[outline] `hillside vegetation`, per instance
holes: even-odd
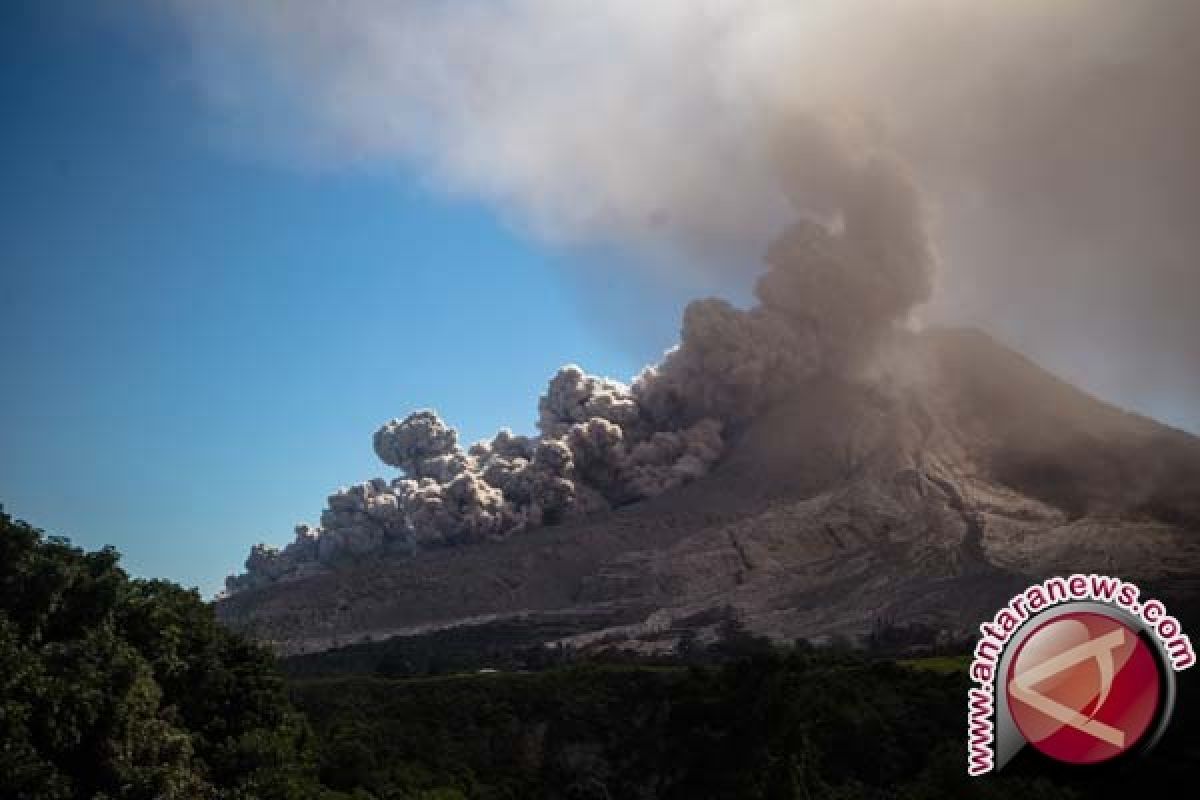
[[[845,647],[775,646],[730,623],[716,645],[690,644],[653,660],[617,650],[590,656],[559,650],[534,658],[524,630],[504,629],[507,639],[489,650],[481,629],[306,657],[290,665],[286,680],[271,653],[220,626],[198,594],[163,581],[131,580],[111,549],[89,553],[0,514],[0,798],[23,800],[223,800],[227,799],[482,800],[707,800],[896,800],[1113,797],[1183,785],[1200,762],[1200,698],[1190,672],[1180,676],[1178,715],[1159,748],[1148,758],[1085,771],[1056,768],[1027,750],[998,777],[967,779],[963,739],[967,681],[959,661],[944,655],[901,662]],[[486,662],[500,671],[476,671]]]

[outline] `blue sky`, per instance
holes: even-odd
[[[173,69],[172,50],[184,45],[162,27],[75,16],[40,4],[6,3],[0,33],[3,189],[0,193],[0,343],[5,387],[0,404],[0,499],[9,513],[90,548],[113,544],[134,574],[171,578],[211,594],[256,541],[286,542],[295,522],[316,520],[329,490],[389,471],[371,454],[370,435],[380,422],[418,407],[436,407],[471,442],[504,425],[531,430],[538,394],[558,365],[579,360],[591,371],[627,378],[674,340],[679,305],[658,287],[600,280],[584,269],[591,255],[549,250],[514,232],[485,208],[437,194],[397,169],[315,170],[242,153],[217,131],[205,102]],[[629,332],[594,323],[598,306],[619,310],[635,300],[661,310]]]
[[[330,490],[389,472],[371,453],[371,434],[381,422],[417,408],[435,407],[471,442],[504,425],[531,431],[538,396],[558,365],[576,361],[592,372],[626,379],[675,342],[683,302],[714,288],[745,303],[761,251],[792,214],[762,134],[774,117],[748,98],[782,93],[780,109],[836,91],[820,78],[871,64],[857,37],[878,21],[875,5],[855,6],[848,23],[826,30],[785,0],[748,14],[733,0],[722,28],[681,0],[650,16],[636,0],[588,6],[589,12],[537,0],[505,4],[289,4],[132,1],[119,4],[13,0],[0,6],[0,354],[0,501],[9,512],[91,548],[113,543],[136,574],[170,578],[212,593],[256,541],[287,542],[294,523],[316,520]],[[1071,129],[1108,130],[1108,104],[1084,125],[1085,104],[1020,96],[1030,118],[1006,116],[979,149],[961,108],[884,103],[907,93],[910,71],[887,69],[865,90],[865,107],[888,113],[919,143],[912,161],[933,209],[945,262],[927,322],[979,325],[1063,377],[1117,404],[1199,431],[1194,265],[1193,185],[1178,165],[1195,161],[1190,124],[1167,91],[1139,117],[1149,138],[1103,137],[1064,165],[1056,109],[1068,109]],[[973,57],[959,66],[974,115],[1009,114],[993,99],[993,61]],[[944,64],[900,35],[896,57],[939,86]],[[511,219],[556,240],[606,242],[627,252],[548,246]],[[1074,70],[1048,69],[1045,94],[1072,98]],[[1028,70],[1022,48],[996,39],[989,57]],[[795,55],[810,50],[833,61],[796,82]],[[1195,69],[1170,68],[1181,92],[1192,85]]]

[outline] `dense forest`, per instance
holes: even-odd
[[[673,656],[648,659],[613,651],[598,658],[528,646],[524,630],[511,631],[512,646],[490,649],[470,632],[350,648],[279,664],[266,650],[220,627],[199,595],[166,582],[130,579],[111,549],[88,553],[0,513],[0,798],[304,798],[376,800],[726,798],[812,800],[819,798],[1100,798],[1183,785],[1200,763],[1200,691],[1190,673],[1181,674],[1178,714],[1162,744],[1150,757],[1082,771],[1053,766],[1027,751],[999,776],[973,780],[965,777],[964,729],[966,678],[953,657],[899,661],[861,650],[773,645],[730,625],[718,643],[704,649],[692,642]],[[499,670],[478,671],[485,661]]]

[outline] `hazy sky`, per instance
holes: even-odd
[[[289,541],[294,523],[316,520],[331,489],[390,471],[371,452],[371,434],[382,421],[430,405],[460,427],[466,441],[489,436],[502,424],[531,430],[538,396],[558,365],[582,358],[595,371],[629,376],[674,340],[680,302],[663,298],[663,314],[638,324],[638,336],[614,336],[578,312],[581,294],[617,305],[623,288],[588,285],[562,268],[561,257],[516,236],[476,204],[448,201],[395,171],[316,171],[248,159],[220,135],[168,56],[184,44],[162,28],[67,16],[38,4],[5,3],[0,28],[0,162],[0,359],[4,372],[0,409],[0,500],[7,512],[91,548],[114,543],[132,571],[214,590],[256,541]]]
[[[167,577],[213,592],[255,541],[287,542],[294,522],[315,521],[329,490],[389,471],[372,457],[369,436],[382,420],[434,406],[471,441],[506,425],[529,430],[544,383],[562,362],[626,379],[673,343],[683,303],[706,290],[744,300],[766,244],[793,213],[778,184],[773,141],[796,112],[833,120],[838,154],[883,151],[901,158],[926,199],[942,269],[927,320],[976,323],[1104,399],[1200,431],[1200,156],[1200,48],[1194,47],[1200,4],[1167,0],[1146,4],[1101,0],[865,3],[775,0],[614,0],[601,4],[533,0],[304,3],[135,0],[101,12],[78,3],[12,1],[0,9],[0,277],[0,353],[6,373],[0,403],[0,499],[7,511],[89,547],[116,544],[135,573]]]
[[[597,243],[626,251],[601,269],[613,280],[646,272],[648,263],[685,282],[703,275],[739,291],[760,271],[759,256],[800,204],[818,212],[838,205],[825,182],[849,163],[884,154],[906,166],[925,203],[941,268],[924,320],[981,325],[1085,388],[1178,425],[1200,431],[1200,152],[1200,47],[1200,4],[1190,0],[904,0],[883,3],[871,0],[512,0],[290,2],[286,0],[169,0],[170,18],[189,42],[177,58],[211,107],[212,119],[249,157],[342,169],[410,165],[440,190],[479,199],[543,243]],[[819,136],[800,145],[797,120],[816,120]],[[781,191],[784,184],[811,186],[805,198]]]

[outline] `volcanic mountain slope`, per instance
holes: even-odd
[[[341,643],[511,617],[551,621],[578,646],[621,641],[644,647],[669,647],[685,628],[709,635],[715,619],[732,612],[752,631],[784,639],[863,633],[879,621],[928,624],[953,631],[970,630],[1025,583],[1052,574],[1099,570],[1142,582],[1169,597],[1195,597],[1200,579],[1200,439],[1097,401],[977,331],[941,330],[899,335],[881,350],[877,367],[859,379],[816,376],[740,428],[727,431],[728,447],[709,475],[647,501],[514,535],[506,540],[371,558],[294,580],[246,589],[218,602],[219,616],[288,652],[318,651]]]

